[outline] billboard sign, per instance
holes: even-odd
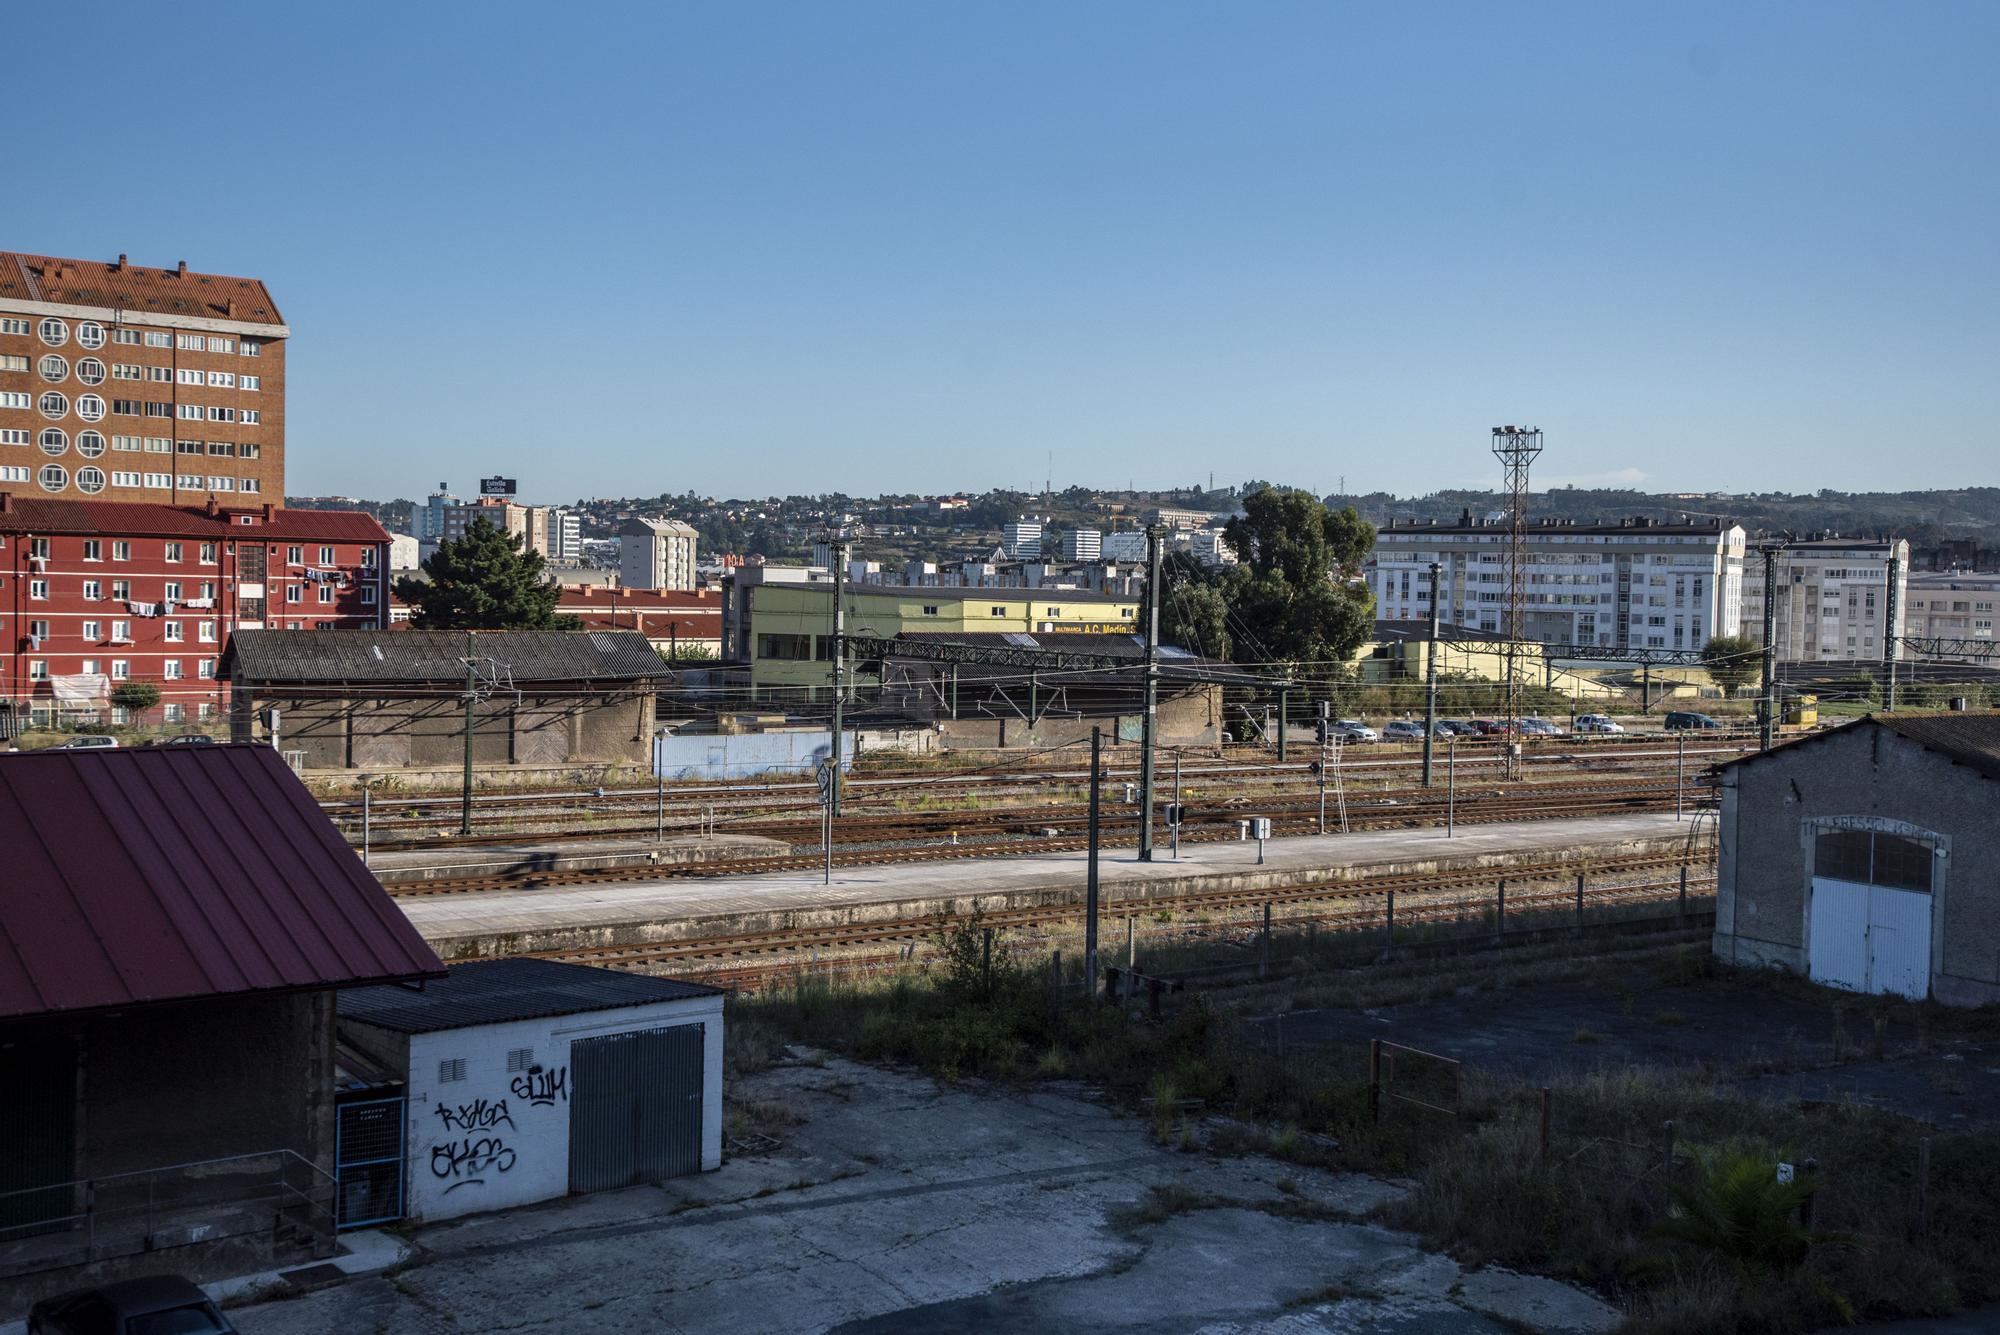
[[[516,479],[501,477],[481,478],[480,485],[480,495],[485,496],[505,496],[510,497],[516,494],[517,486]]]

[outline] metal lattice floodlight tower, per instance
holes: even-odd
[[[1521,677],[1517,657],[1526,632],[1527,507],[1531,464],[1543,450],[1541,429],[1509,425],[1492,428],[1492,452],[1503,466],[1503,488],[1508,498],[1509,537],[1503,554],[1503,581],[1505,589],[1504,632],[1507,636],[1505,698],[1507,774],[1516,773],[1519,742],[1518,722],[1521,716]]]

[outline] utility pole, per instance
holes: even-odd
[[[1776,722],[1778,697],[1777,668],[1778,658],[1776,605],[1778,593],[1777,560],[1783,549],[1782,544],[1768,544],[1761,549],[1764,560],[1764,607],[1763,632],[1765,641],[1762,662],[1762,694],[1760,732],[1760,748],[1768,750],[1772,746]]]
[[[466,678],[463,697],[464,713],[463,774],[461,823],[461,834],[466,837],[472,835],[473,736],[476,693],[476,674],[473,633],[468,630],[466,638]]]
[[[1322,700],[1319,705],[1319,720],[1317,728],[1319,747],[1318,780],[1319,793],[1318,834],[1326,834],[1327,746],[1330,730],[1330,703]]]
[[[1088,858],[1086,910],[1085,975],[1087,994],[1094,999],[1097,991],[1098,967],[1099,870],[1101,763],[1102,727],[1093,725],[1091,736],[1090,778],[1088,816]]]
[[[1144,710],[1142,720],[1140,792],[1140,842],[1138,858],[1143,862],[1152,862],[1154,853],[1153,814],[1155,776],[1154,751],[1156,740],[1158,700],[1158,650],[1160,607],[1162,599],[1162,559],[1159,525],[1148,525],[1146,530],[1148,557],[1148,612],[1144,644]]]
[[[1503,464],[1503,485],[1509,496],[1510,535],[1504,551],[1506,658],[1505,700],[1507,733],[1502,742],[1506,778],[1519,777],[1520,736],[1518,726],[1522,711],[1522,686],[1517,659],[1526,634],[1527,520],[1530,466],[1543,450],[1540,428],[1506,426],[1492,428],[1492,452]]]
[[[1893,537],[1890,541],[1890,555],[1887,574],[1886,617],[1883,635],[1883,658],[1886,671],[1885,696],[1885,711],[1893,713],[1897,707],[1897,660],[1900,649],[1900,635],[1899,624],[1902,577],[1902,560]]]
[[[831,672],[833,699],[830,752],[832,771],[828,818],[839,816],[842,785],[841,765],[843,746],[843,709],[845,688],[843,667],[845,655],[843,590],[847,545],[843,535],[835,534],[831,544],[833,569],[832,653]]]
[[[1438,644],[1440,636],[1440,588],[1441,562],[1434,561],[1429,564],[1430,609],[1429,613],[1426,676],[1426,709],[1422,767],[1422,786],[1429,789],[1433,783],[1434,736],[1437,720],[1438,660]]]

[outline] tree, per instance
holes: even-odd
[[[158,705],[162,693],[158,686],[148,682],[127,680],[111,690],[110,700],[113,705],[126,710],[133,715],[142,714]]]
[[[443,541],[422,567],[427,579],[405,576],[396,583],[396,596],[411,607],[410,625],[416,629],[560,629],[566,622],[555,613],[561,590],[547,579],[543,555],[523,549],[523,539],[503,533],[483,515],[475,518],[460,539]]]
[[[1732,694],[1758,680],[1761,675],[1761,653],[1757,644],[1747,635],[1731,635],[1712,637],[1701,651],[1702,660],[1712,680],[1727,693]]]
[[[1373,599],[1358,576],[1374,542],[1375,530],[1349,506],[1335,512],[1309,493],[1264,487],[1244,499],[1244,514],[1229,521],[1223,537],[1243,564],[1223,570],[1216,582],[1236,633],[1233,657],[1238,661],[1345,662],[1366,642],[1373,629]]]

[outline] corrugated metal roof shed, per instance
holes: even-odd
[[[238,631],[231,635],[222,665],[223,674],[249,683],[464,683],[467,634],[461,631],[385,630]],[[644,635],[631,631],[491,631],[474,633],[472,654],[504,665],[515,684],[566,682],[640,681],[668,677],[669,670]]]
[[[720,989],[701,984],[556,961],[522,957],[452,965],[446,978],[427,983],[421,992],[399,987],[369,987],[341,993],[337,1004],[340,1017],[406,1033],[435,1032],[510,1021],[575,1014],[719,995]]]
[[[0,756],[0,843],[6,866],[0,890],[0,1019],[261,991],[322,989],[437,975],[443,964],[356,856],[278,754],[266,746],[52,751]]]

